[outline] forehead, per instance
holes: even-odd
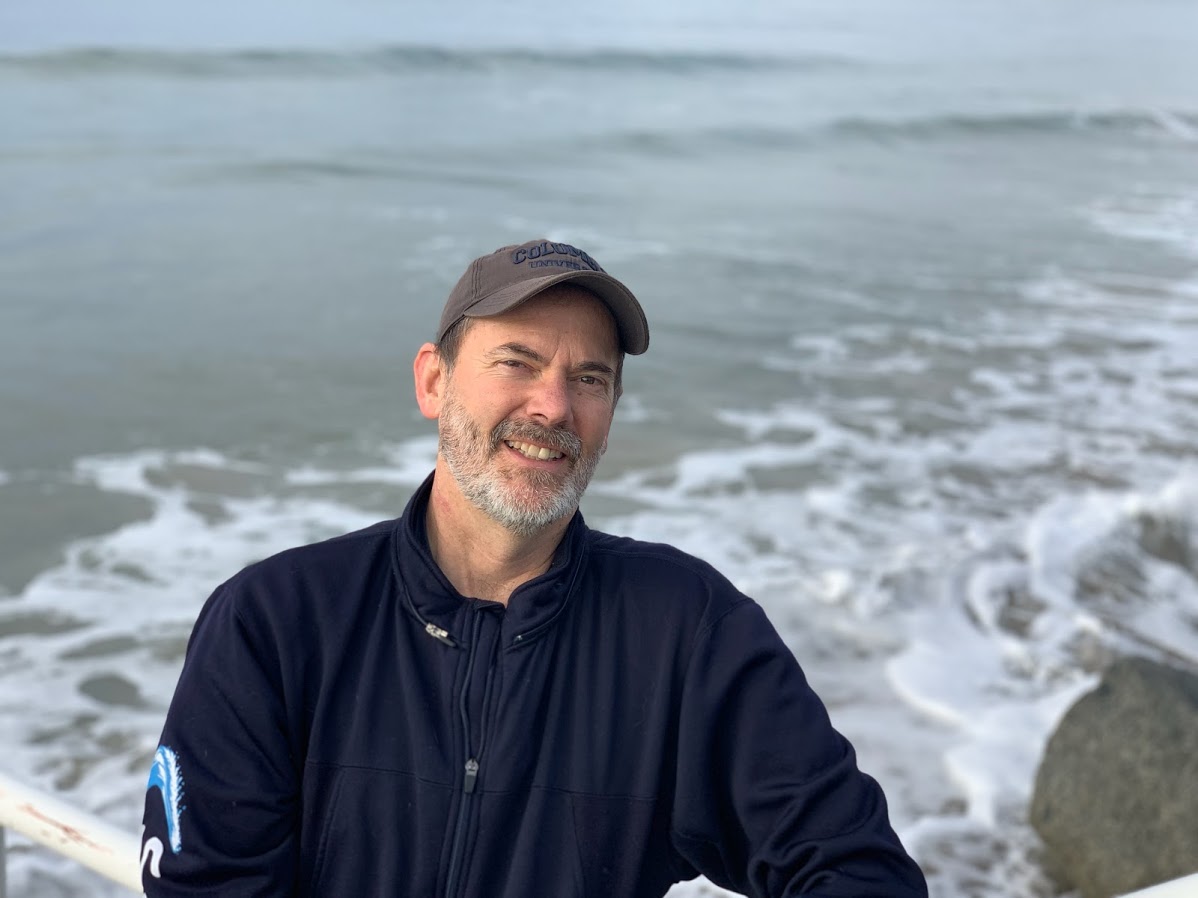
[[[467,344],[473,343],[478,347],[511,341],[534,341],[552,345],[569,344],[572,349],[593,358],[615,358],[618,354],[618,335],[614,319],[604,303],[586,290],[566,284],[556,286],[508,311],[498,315],[473,319],[465,338]]]

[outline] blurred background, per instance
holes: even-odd
[[[136,833],[148,767],[194,617],[212,588],[249,561],[395,515],[432,465],[436,436],[412,403],[410,363],[466,262],[499,246],[540,236],[580,245],[639,294],[653,328],[650,353],[630,361],[610,449],[583,507],[592,527],[677,544],[711,561],[763,604],[890,799],[895,826],[928,874],[934,897],[1022,898],[1052,895],[1025,812],[1037,761],[1052,724],[1117,654],[1198,659],[1198,6],[1187,0],[744,0],[556,5],[325,0],[188,3],[4,0],[0,17],[0,757],[7,770]],[[14,838],[8,873],[13,895],[117,895],[85,871]],[[671,895],[714,894],[699,881]]]

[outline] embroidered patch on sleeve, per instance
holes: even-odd
[[[182,847],[181,818],[184,783],[175,751],[167,746],[163,745],[158,747],[148,780],[147,791],[156,788],[160,790],[166,819],[168,838],[173,853],[178,854]]]

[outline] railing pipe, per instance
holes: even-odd
[[[1123,896],[1123,898],[1198,898],[1198,872],[1185,877],[1154,886]]]
[[[0,772],[0,829],[7,827],[80,863],[137,894],[141,894],[138,841],[135,837],[88,813],[78,810],[59,799],[24,784]],[[0,867],[0,898],[5,895],[4,872]],[[0,863],[4,860],[0,840]]]

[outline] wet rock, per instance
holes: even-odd
[[[1078,889],[1084,898],[1108,898],[1198,871],[1198,675],[1141,658],[1125,658],[1110,666],[1096,690],[1082,697],[1066,714],[1049,741],[1036,778],[1030,821],[1045,843],[1049,871],[1064,887]]]

